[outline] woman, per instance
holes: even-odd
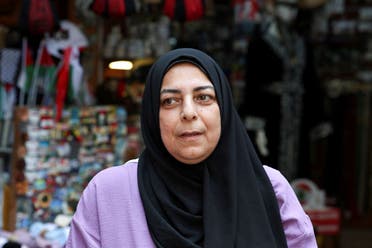
[[[146,148],[137,160],[128,161],[125,165],[108,168],[97,174],[91,181],[84,192],[72,221],[67,247],[160,247],[164,248],[201,247],[225,248],[232,247],[248,247],[271,248],[278,247],[315,248],[316,244],[311,222],[303,210],[289,184],[278,171],[262,165],[256,154],[234,107],[229,84],[223,72],[213,59],[201,51],[184,48],[171,51],[159,58],[150,69],[145,88],[142,105],[141,120],[141,127]]]

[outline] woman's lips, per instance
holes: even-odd
[[[202,132],[196,131],[191,131],[189,132],[182,132],[179,137],[184,140],[191,141],[198,139],[202,134]]]
[[[185,132],[181,134],[181,137],[190,137],[197,136],[201,134],[201,132],[193,131],[195,132]]]

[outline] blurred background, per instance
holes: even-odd
[[[207,52],[222,66],[229,80],[237,110],[263,163],[280,170],[291,184],[304,208],[313,221],[319,247],[328,248],[366,248],[371,246],[372,238],[372,0],[85,0],[0,0],[0,7],[0,247],[11,241],[30,247],[62,247],[66,240],[70,220],[82,191],[91,178],[101,169],[121,164],[129,159],[137,157],[143,148],[139,123],[139,111],[147,73],[154,60],[165,52],[178,47],[193,47]]]

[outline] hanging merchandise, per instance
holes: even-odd
[[[22,48],[22,60],[21,67],[20,71],[18,75],[17,85],[19,89],[20,93],[19,100],[19,105],[22,106],[26,104],[30,106],[35,106],[41,104],[43,100],[41,98],[45,98],[48,93],[48,89],[55,79],[56,67],[55,63],[53,59],[46,49],[44,40],[41,41],[38,48],[36,57],[34,63],[32,52],[29,48],[27,43],[27,39],[23,37]]]
[[[56,109],[57,113],[56,116],[56,120],[59,121],[61,117],[64,104],[67,93],[69,79],[70,67],[70,60],[72,51],[72,47],[68,47],[65,51],[64,57],[62,62],[62,66],[60,68],[58,72],[57,78],[56,97]]]
[[[82,85],[83,81],[83,69],[79,62],[79,51],[77,47],[69,47],[64,51],[64,55],[57,70],[56,77],[55,81],[51,81],[48,87],[49,97],[50,97],[48,101],[44,101],[49,103],[48,106],[55,102],[56,106],[56,112],[57,110],[56,121],[60,120],[63,109],[66,104],[76,104],[81,103],[82,99],[78,99],[81,92],[84,88]],[[54,96],[54,102],[53,100],[51,96]]]
[[[236,35],[240,36],[243,35],[251,35],[254,29],[255,25],[259,22],[261,17],[260,14],[260,5],[262,4],[260,0],[234,0],[233,4],[234,14],[234,21],[236,32],[235,30]]]
[[[75,6],[77,17],[80,20],[84,22],[84,24],[91,26],[96,24],[96,14],[90,9],[91,3],[92,5],[93,0],[75,0]]]
[[[54,1],[50,0],[23,0],[22,5],[22,9],[20,19],[20,27],[24,29],[25,33],[32,35],[43,35],[46,33],[50,33],[55,30],[59,26],[58,21],[59,22],[57,13],[54,5]]]
[[[57,58],[63,58],[63,51],[68,47],[76,47],[80,50],[82,50],[88,46],[88,39],[82,31],[77,25],[70,21],[66,20],[61,20],[60,25],[60,29],[51,36],[46,38],[46,46],[50,54]]]
[[[205,15],[205,0],[165,0],[164,5],[163,11],[165,15],[169,17],[170,19],[182,22],[187,21],[192,21],[200,19]]]
[[[259,19],[259,0],[235,0],[233,4],[234,6],[234,19],[235,23],[238,23],[246,21],[258,21]]]
[[[71,22],[63,19],[60,23],[60,30],[54,34],[55,35],[46,39],[46,46],[49,53],[61,60],[56,80],[57,80],[56,85],[52,85],[48,88],[49,96],[55,96],[58,112],[62,111],[63,106],[66,101],[68,102],[79,103],[81,102],[80,93],[84,88],[83,81],[84,76],[83,69],[80,63],[80,51],[88,46],[88,39],[79,28],[78,26]],[[51,101],[51,97],[43,103],[50,105]]]
[[[107,1],[105,0],[94,0],[93,2],[92,0],[91,8],[93,11],[94,12],[98,15],[103,16],[107,16],[106,9]]]
[[[136,0],[94,0],[91,5],[90,7],[97,15],[107,17],[124,17],[129,16],[137,12],[138,8],[138,4]]]
[[[0,59],[1,63],[0,70],[0,78],[1,82],[6,83],[14,83],[15,76],[17,72],[17,68],[19,63],[20,54],[20,50],[18,49],[8,48],[4,48],[0,50]]]
[[[0,119],[9,119],[12,115],[13,107],[15,103],[15,85],[17,69],[20,61],[21,54],[20,50],[16,49],[8,48],[3,48],[0,52],[0,78],[1,84],[0,88],[1,92],[1,98],[0,105],[1,103],[0,115]]]
[[[110,16],[115,17],[120,17],[125,16],[126,10],[125,2],[121,0],[108,0],[108,12]]]
[[[287,178],[292,179],[301,175],[311,175],[312,162],[310,158],[310,148],[311,142],[309,134],[318,126],[327,122],[327,118],[322,101],[324,93],[315,66],[310,42],[306,42],[306,38],[296,26],[297,0],[281,0],[275,2],[273,15],[268,11],[262,16],[262,20],[250,39],[245,56],[245,79],[244,100],[239,107],[240,116],[248,121],[257,118],[265,122],[264,130],[268,138],[266,147],[268,152],[260,153],[261,159],[264,163],[278,167]],[[253,102],[260,102],[259,106],[251,104]],[[255,145],[260,146],[259,141]]]
[[[18,65],[20,64],[21,51],[18,49],[8,48],[4,48],[0,50],[0,148],[9,147],[10,142],[10,138],[13,110],[16,100],[16,89],[15,84]]]
[[[72,68],[72,72],[70,75],[70,79],[71,85],[70,83],[71,91],[71,98],[74,99],[77,104],[81,105],[81,101],[82,102],[80,98],[81,94],[80,94],[83,89],[82,84],[88,82],[83,82],[84,78],[83,77],[83,67],[81,66],[79,58],[80,58],[80,53],[77,47],[73,47],[72,52],[72,54],[70,60],[70,67]]]
[[[40,58],[38,56],[34,67],[32,76],[31,89],[29,99],[32,106],[39,104],[43,104],[46,98],[50,97],[50,88],[54,83],[56,75],[57,68],[53,59],[46,49],[45,43],[43,40],[40,46],[41,51]],[[36,99],[41,95],[44,97],[40,100]]]
[[[20,92],[19,101],[18,105],[23,106],[25,103],[25,95],[28,90],[28,88],[26,88],[29,73],[31,66],[33,63],[32,55],[31,54],[31,50],[29,49],[27,39],[24,37],[22,40],[22,51],[21,62],[20,71],[18,75],[17,84],[18,87]]]

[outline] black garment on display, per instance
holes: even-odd
[[[14,241],[8,241],[1,247],[4,248],[20,248],[23,246],[19,243]]]
[[[222,70],[213,59],[204,53],[190,48],[184,48],[171,51],[161,57],[150,70],[147,80],[142,104],[141,119],[141,128],[146,148],[140,156],[138,174],[139,188],[149,229],[156,246],[164,248],[173,247],[238,248],[257,247],[264,248],[287,247],[286,240],[276,197],[270,181],[256,153],[238,114],[235,109],[228,81]],[[167,151],[161,139],[159,124],[160,91],[163,78],[170,66],[180,61],[188,61],[195,64],[205,72],[214,86],[221,113],[221,134],[219,142],[211,155],[200,164],[188,165],[177,161]]]
[[[250,41],[246,55],[244,102],[239,106],[239,113],[242,119],[251,116],[262,118],[265,122],[265,130],[267,138],[267,147],[269,152],[267,156],[261,155],[261,159],[264,163],[279,169],[289,179],[299,176],[308,175],[310,162],[309,151],[310,139],[309,141],[310,130],[323,120],[322,95],[321,85],[314,67],[311,48],[307,41],[294,30],[281,30],[281,39],[269,32],[270,26],[274,23],[270,22],[259,26]]]

